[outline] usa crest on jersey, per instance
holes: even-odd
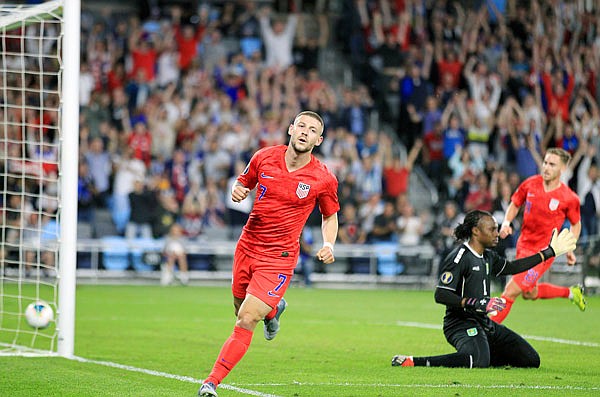
[[[552,198],[549,203],[549,208],[551,211],[555,211],[558,207],[559,203],[559,200],[554,198]]]
[[[299,181],[296,191],[297,196],[301,199],[307,197],[310,189],[310,185],[300,182]]]

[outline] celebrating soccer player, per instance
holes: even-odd
[[[570,154],[561,148],[550,148],[546,153],[543,162],[541,175],[536,175],[524,180],[513,194],[500,229],[500,237],[505,238],[513,232],[511,223],[517,215],[521,206],[525,204],[523,215],[523,223],[517,245],[516,258],[522,258],[532,254],[543,248],[547,243],[547,237],[554,228],[560,228],[568,219],[571,231],[577,239],[581,233],[580,210],[580,201],[577,195],[566,185],[560,181],[561,174],[566,168],[571,158]],[[581,311],[585,311],[586,303],[583,293],[583,288],[579,285],[564,287],[538,281],[554,262],[553,257],[524,272],[513,276],[506,286],[502,295],[506,302],[506,309],[492,318],[496,323],[501,323],[509,313],[516,298],[520,295],[525,299],[534,299],[569,298]],[[573,252],[568,252],[566,256],[568,265],[573,265],[577,262]]]
[[[464,241],[446,256],[442,264],[441,275],[435,293],[435,301],[446,306],[443,329],[447,341],[456,348],[457,352],[439,356],[419,357],[397,355],[392,358],[392,366],[405,366],[467,367],[466,368],[510,365],[514,367],[539,367],[540,363],[539,355],[531,345],[519,335],[505,326],[491,321],[488,315],[502,312],[506,305],[502,298],[490,297],[490,277],[518,273],[526,270],[548,259],[573,250],[576,245],[576,238],[570,230],[564,228],[559,235],[555,229],[552,234],[548,247],[527,257],[510,261],[490,249],[498,244],[499,233],[497,223],[491,214],[485,211],[473,210],[466,215],[463,223],[457,226],[454,231],[455,239]]]
[[[312,153],[313,148],[322,144],[324,124],[322,119],[316,112],[304,111],[297,115],[287,131],[290,136],[289,144],[265,148],[256,152],[232,189],[233,202],[241,202],[256,186],[256,196],[253,208],[237,244],[234,256],[232,288],[234,306],[237,319],[233,332],[223,345],[211,372],[198,392],[199,396],[217,396],[216,389],[219,384],[242,358],[249,347],[256,325],[264,318],[264,337],[271,341],[279,331],[279,319],[287,305],[283,297],[292,277],[299,255],[299,237],[306,222],[317,202],[322,216],[322,228],[323,246],[316,254],[316,258],[327,264],[334,262],[333,248],[337,236],[339,204],[337,194],[338,181],[335,177]]]

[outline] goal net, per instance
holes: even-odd
[[[76,189],[74,210],[73,199],[65,200],[65,193],[72,195],[64,184],[77,185],[77,171],[67,170],[73,166],[73,160],[64,161],[66,152],[77,161],[77,129],[72,127],[66,135],[63,120],[67,106],[63,95],[66,53],[65,48],[65,25],[63,0],[33,5],[0,4],[0,135],[0,199],[2,203],[0,240],[0,354],[42,355],[60,353],[60,345],[67,337],[67,355],[72,355],[74,292],[74,266],[65,265],[65,259],[75,262],[74,241],[65,245],[65,239],[74,240],[77,235],[63,232],[67,215],[76,214]],[[29,304],[39,300],[49,303],[55,313],[54,318],[46,328],[34,328],[26,321],[25,310]],[[66,289],[72,291],[67,299],[60,293],[66,279]],[[78,58],[78,47],[74,56]]]

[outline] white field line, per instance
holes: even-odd
[[[279,397],[279,396],[248,389],[244,387],[277,386],[288,386],[292,385],[307,386],[361,387],[380,387],[403,388],[434,388],[443,389],[447,388],[486,389],[517,389],[540,390],[563,390],[567,391],[588,390],[600,390],[600,387],[553,386],[539,385],[491,385],[457,384],[376,384],[336,383],[307,383],[294,381],[290,384],[284,383],[265,383],[239,384],[243,387],[221,383],[220,388],[237,392],[243,394],[261,397]],[[74,357],[71,359],[84,363],[89,363],[99,365],[171,379],[197,384],[201,384],[202,380],[187,376],[173,374],[105,361],[93,360],[80,357]],[[600,344],[592,342],[578,341],[539,336],[523,335],[525,338],[542,341],[565,344],[593,347],[600,347]],[[399,321],[395,324],[399,326],[432,329],[443,329],[439,324]]]
[[[393,384],[377,383],[367,384],[343,382],[344,383],[321,383],[299,382],[295,381],[291,384],[279,383],[262,383],[242,384],[246,387],[252,387],[261,386],[266,387],[299,385],[300,386],[309,386],[313,387],[320,386],[351,387],[379,387],[402,388],[431,388],[444,389],[448,388],[483,389],[503,389],[548,390],[562,390],[577,391],[600,390],[600,386],[595,386],[587,387],[577,386],[529,385],[518,384],[502,385],[488,385],[466,384]]]
[[[116,363],[108,361],[93,360],[75,356],[70,359],[84,363],[88,363],[110,367],[128,371],[141,373],[154,376],[192,383],[201,384],[202,380],[187,376],[184,376],[173,374],[126,365]],[[260,397],[281,397],[276,395],[256,391],[225,384],[220,384],[219,388],[238,392],[238,393]]]
[[[366,384],[345,382],[339,383],[314,383],[294,381],[290,383],[263,383],[241,384],[239,386],[224,384],[220,384],[220,388],[237,392],[243,394],[261,397],[281,397],[276,395],[264,393],[253,390],[247,389],[247,387],[258,387],[297,386],[305,386],[314,387],[319,386],[332,387],[378,387],[415,389],[422,388],[451,389],[510,389],[533,390],[585,391],[598,391],[600,388],[595,386],[590,387],[568,386],[530,385],[515,384],[511,385],[488,385],[466,384],[390,384],[378,383]],[[75,356],[70,359],[80,362],[99,365],[166,378],[190,383],[201,384],[202,380],[187,376],[176,375],[158,371],[146,369],[105,361],[93,360]],[[427,324],[429,328],[433,328],[431,324]]]
[[[316,383],[293,381],[290,383],[258,383],[233,385],[225,384],[220,384],[220,388],[248,395],[260,397],[281,397],[276,395],[260,392],[246,388],[249,387],[305,386],[314,387],[318,386],[333,387],[378,387],[415,389],[422,388],[451,389],[510,389],[533,390],[583,391],[598,391],[600,388],[595,386],[589,387],[572,386],[530,385],[515,384],[509,385],[488,385],[466,384],[390,384],[380,383],[366,384],[345,382],[337,383],[326,382],[320,383]],[[191,377],[172,374],[105,361],[93,360],[75,356],[72,359],[79,362],[95,364],[155,376],[191,383],[201,384],[202,380]]]
[[[570,340],[558,338],[540,336],[530,335],[522,335],[524,338],[534,340],[550,342],[563,344],[592,347],[600,347],[600,343],[582,341]],[[441,330],[442,326],[436,324],[432,324],[415,322],[398,321],[396,324],[399,326],[432,329],[437,329]]]

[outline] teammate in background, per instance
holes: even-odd
[[[264,335],[267,340],[273,340],[279,330],[279,319],[287,305],[283,297],[291,280],[299,255],[299,237],[308,218],[317,202],[322,216],[322,229],[323,245],[316,254],[317,259],[327,264],[334,262],[333,247],[337,237],[339,204],[337,194],[338,182],[334,175],[317,159],[312,155],[312,150],[323,142],[324,122],[316,112],[304,111],[297,115],[288,129],[290,140],[287,146],[281,145],[265,148],[256,152],[232,189],[232,200],[239,203],[246,198],[252,189],[257,189],[253,208],[237,244],[234,256],[232,288],[234,306],[237,319],[233,332],[224,344],[211,371],[198,392],[199,396],[217,396],[216,388],[245,354],[250,344],[256,324],[264,318]]]
[[[580,212],[580,201],[577,195],[566,185],[560,181],[561,174],[566,168],[571,158],[571,154],[560,148],[551,148],[547,150],[543,161],[541,174],[530,177],[523,181],[513,194],[500,229],[500,237],[505,238],[513,232],[511,223],[517,215],[521,206],[525,204],[521,233],[517,242],[516,258],[522,258],[531,255],[544,247],[547,242],[547,237],[553,229],[562,227],[566,219],[570,222],[570,229],[574,236],[578,239],[581,231]],[[506,309],[492,319],[499,324],[507,317],[516,298],[520,295],[525,299],[535,299],[568,298],[584,312],[586,305],[586,301],[583,295],[583,288],[578,285],[564,287],[538,281],[553,263],[554,258],[550,258],[537,266],[523,273],[514,275],[505,287],[502,297],[506,300]],[[567,252],[566,257],[568,265],[573,265],[577,262],[573,252]]]
[[[519,335],[505,326],[493,322],[488,316],[496,312],[501,313],[506,303],[500,298],[490,298],[490,282],[491,275],[497,276],[518,273],[526,270],[550,258],[575,249],[576,239],[570,230],[564,229],[558,234],[556,229],[552,231],[550,243],[546,248],[525,258],[509,261],[492,250],[498,243],[498,224],[491,213],[479,210],[473,210],[466,215],[464,221],[454,229],[455,239],[464,241],[447,255],[442,264],[442,272],[435,293],[435,301],[446,306],[443,328],[446,340],[457,349],[456,353],[425,357],[418,357],[397,355],[392,358],[392,366],[417,366],[483,368],[492,366],[539,367],[540,363],[539,355],[531,345]]]

